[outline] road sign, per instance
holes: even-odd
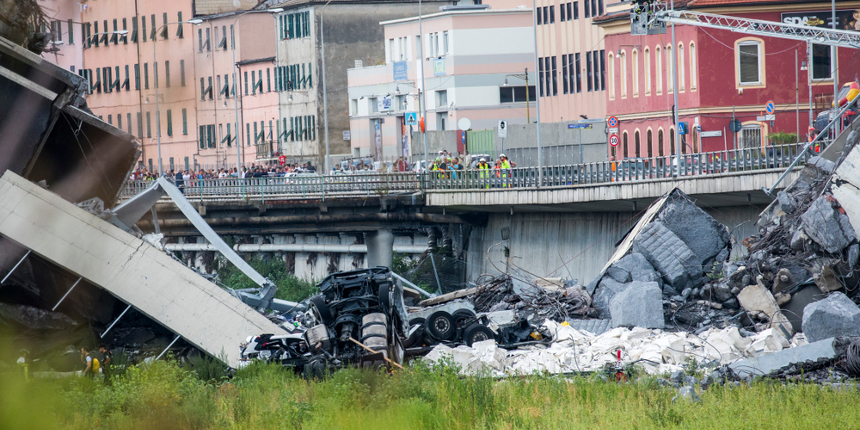
[[[614,128],[617,127],[618,123],[618,119],[616,117],[612,116],[608,118],[608,125],[610,128]]]
[[[407,112],[404,114],[405,120],[405,124],[408,125],[418,125],[418,121],[417,112]]]
[[[408,80],[408,66],[406,61],[399,62],[393,62],[393,81],[403,81]]]
[[[498,124],[498,137],[502,138],[506,138],[507,136],[507,126],[506,121],[500,120]]]
[[[568,124],[567,127],[569,129],[590,129],[592,128],[592,124]]]
[[[679,122],[678,125],[678,132],[680,135],[684,135],[687,134],[687,126],[686,122]]]
[[[705,137],[721,137],[722,135],[722,130],[717,130],[715,131],[705,131],[701,132],[700,136],[704,138]]]
[[[773,101],[768,101],[765,106],[767,114],[773,114],[774,112],[775,106]]]
[[[608,131],[610,134],[614,134],[619,132],[619,130],[616,126],[615,128],[609,128]]]
[[[740,121],[736,119],[734,119],[730,121],[729,127],[732,132],[736,133],[738,132],[742,129],[742,125]]]
[[[351,138],[351,133],[349,130],[345,130],[344,132],[343,130],[343,140],[345,141],[349,141]]]
[[[609,140],[609,144],[613,147],[614,147],[618,146],[619,142],[619,140],[618,135],[614,134],[611,134]]]
[[[767,115],[761,116],[757,116],[757,121],[774,121],[775,119],[775,115],[771,114]]]
[[[463,117],[465,118],[460,118],[460,119],[457,124],[459,129],[465,131],[469,130],[471,127],[471,121],[467,118]]]

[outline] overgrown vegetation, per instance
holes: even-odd
[[[299,278],[289,272],[283,260],[276,258],[269,258],[255,257],[248,260],[250,265],[263,276],[271,280],[278,288],[275,298],[292,301],[301,301],[317,292],[316,283]],[[217,271],[220,282],[227,287],[233,289],[254,288],[258,287],[254,282],[231,263],[225,261]]]
[[[483,377],[459,377],[454,367],[431,368],[420,362],[412,362],[406,371],[342,370],[323,381],[308,381],[295,376],[291,370],[275,365],[253,365],[238,371],[231,380],[214,380],[180,367],[176,361],[170,360],[130,368],[108,388],[101,381],[75,377],[51,380],[41,379],[23,383],[22,378],[4,374],[0,390],[0,428],[127,429],[425,429],[681,429],[768,429],[855,428],[860,419],[860,392],[812,385],[787,385],[765,382],[739,386],[715,387],[701,393],[702,403],[671,402],[677,390],[657,387],[652,378],[621,384],[603,382],[599,378],[538,375],[500,380]]]
[[[775,132],[767,135],[769,142],[774,145],[782,145],[798,143],[799,142],[797,133]]]

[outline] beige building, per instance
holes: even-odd
[[[76,73],[83,67],[83,49],[84,41],[80,19],[82,7],[77,1],[61,0],[40,0],[39,2],[49,22],[41,31],[51,33],[51,46],[48,52],[43,54],[45,58],[63,68]]]

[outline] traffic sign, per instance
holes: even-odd
[[[619,140],[618,135],[614,134],[611,134],[609,140],[609,144],[613,147],[614,147],[618,146],[619,142]]]
[[[612,116],[608,118],[608,125],[610,128],[614,128],[617,127],[618,123],[618,119],[614,116]]]
[[[739,132],[742,128],[742,124],[739,120],[735,119],[734,119],[730,121],[729,127],[731,131],[735,133]]]
[[[775,115],[771,114],[767,115],[761,116],[757,116],[757,121],[774,121],[775,119]]]
[[[502,120],[500,120],[498,124],[498,137],[501,138],[506,138],[507,136],[507,125],[506,121]]]
[[[417,112],[407,112],[404,114],[405,118],[405,125],[418,125],[418,121]]]
[[[618,133],[619,129],[616,127],[614,128],[609,128],[608,131],[611,134]]]
[[[773,101],[768,101],[765,106],[767,114],[773,114],[774,112],[775,106]]]
[[[569,129],[590,129],[592,128],[592,124],[568,124],[567,127]]]

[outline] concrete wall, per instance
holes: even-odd
[[[520,273],[527,276],[553,276],[576,279],[581,283],[588,283],[600,272],[615,250],[615,245],[638,220],[638,212],[581,212],[574,213],[495,213],[490,215],[487,227],[473,229],[469,250],[467,279],[473,280],[483,273],[495,274],[505,270],[513,274]],[[749,206],[703,208],[715,218],[729,227],[734,239],[732,258],[742,255],[747,251],[739,243],[744,238],[757,233],[754,223],[763,207]],[[510,239],[504,242],[500,236],[503,228],[510,228]],[[506,246],[510,251],[509,263],[503,254]]]

